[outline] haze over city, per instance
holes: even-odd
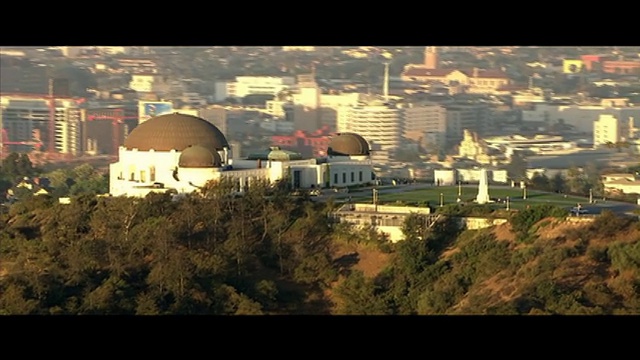
[[[511,241],[532,244],[542,238],[534,224],[545,219],[588,227],[605,221],[620,230],[637,220],[640,191],[640,47],[430,46],[387,46],[90,46],[0,47],[0,225],[0,256],[0,291],[0,313],[217,313],[427,314],[465,312],[571,313],[570,306],[558,310],[532,302],[513,311],[512,303],[503,305],[466,304],[457,295],[441,301],[433,288],[419,288],[407,303],[385,300],[369,308],[350,292],[391,268],[406,266],[397,257],[410,256],[404,246],[427,246],[429,254],[419,260],[423,269],[443,264],[463,233],[489,231],[495,237],[508,225]],[[75,276],[65,270],[77,266],[79,293],[57,280],[42,280],[50,289],[59,286],[57,298],[33,284],[21,288],[19,271],[26,271],[21,244],[30,238],[50,244],[37,251],[48,274],[59,266],[60,279]],[[128,256],[111,249],[107,257],[64,241],[74,238],[80,245],[99,238],[104,249],[131,246]],[[50,269],[44,265],[54,246],[57,252],[80,251],[85,262],[70,264],[69,253]],[[118,282],[130,284],[131,301],[115,296]],[[55,224],[65,224],[69,232],[54,233]],[[108,275],[87,275],[90,268]],[[329,287],[339,295],[324,296]],[[221,279],[203,286],[204,279]],[[613,312],[604,304],[598,311]],[[124,273],[137,273],[135,280]]]

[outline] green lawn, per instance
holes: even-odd
[[[504,199],[508,196],[510,200],[510,207],[514,209],[520,209],[524,208],[528,205],[547,204],[558,206],[567,207],[574,206],[578,203],[585,204],[589,202],[587,197],[564,196],[559,194],[537,191],[527,190],[527,199],[523,199],[523,190],[519,188],[490,188],[489,193],[491,198]],[[397,202],[397,201],[416,204],[429,202],[433,206],[440,206],[440,195],[441,193],[444,205],[455,203],[458,197],[458,186],[452,186],[448,187],[437,187],[426,189],[421,189],[391,194],[379,194],[379,202],[388,204]],[[462,187],[461,198],[464,202],[471,203],[474,201],[477,194],[477,188],[473,187]],[[353,196],[353,201],[366,202],[372,202],[372,195],[362,196],[358,194],[358,196]],[[507,206],[503,203],[495,203],[495,207],[503,208]]]

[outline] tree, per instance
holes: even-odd
[[[550,179],[549,183],[551,190],[560,193],[562,193],[566,191],[566,181],[564,177],[563,177],[561,173],[556,173],[552,179]]]
[[[545,174],[541,174],[536,172],[532,178],[531,180],[531,184],[533,188],[543,190],[547,190],[551,187],[550,184],[550,180]]]
[[[76,179],[86,179],[90,178],[95,174],[95,170],[92,165],[88,164],[83,164],[78,166],[77,166],[72,170],[73,178]]]
[[[31,177],[35,173],[33,165],[28,155],[24,153],[22,153],[18,158],[15,163],[17,172],[19,176],[24,176]]]
[[[15,152],[11,152],[2,162],[2,172],[8,176],[13,180],[20,176],[19,169],[17,164],[20,158],[20,154]]]
[[[385,298],[380,294],[380,290],[372,280],[367,279],[361,271],[354,271],[336,288],[336,293],[343,301],[338,311],[343,315],[387,315],[391,313],[385,301]]]
[[[528,165],[526,160],[524,156],[518,151],[514,151],[511,157],[511,160],[507,167],[507,174],[510,179],[516,181],[521,181],[526,179],[526,172]]]
[[[588,191],[589,185],[587,179],[582,170],[581,170],[575,166],[571,166],[568,171],[568,188],[571,193],[583,194]]]
[[[584,167],[585,187],[584,185],[585,190],[591,189],[594,195],[599,195],[603,194],[604,190],[604,186],[601,179],[601,171],[599,167],[594,162],[590,162]]]

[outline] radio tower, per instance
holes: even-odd
[[[389,62],[385,62],[384,65],[385,65],[384,80],[383,89],[383,93],[384,101],[388,103],[389,97],[388,93],[389,89]]]

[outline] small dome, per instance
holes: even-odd
[[[339,133],[330,140],[327,151],[327,154],[331,156],[356,156],[369,155],[370,153],[369,143],[360,135],[353,133]]]
[[[138,125],[127,137],[124,144],[127,149],[137,149],[141,151],[147,151],[153,149],[157,151],[172,151],[170,150],[182,151],[188,147],[194,145],[199,145],[204,147],[212,153],[229,146],[225,137],[222,133],[216,126],[204,119],[190,115],[178,113],[171,113],[154,117]]]
[[[281,161],[302,160],[302,154],[293,151],[282,149],[277,146],[273,146],[275,147],[270,147],[270,149],[262,152],[254,153],[248,155],[247,160],[264,160]]]
[[[221,157],[217,152],[213,152],[202,146],[198,145],[194,145],[183,150],[179,158],[179,162],[178,166],[184,168],[198,168],[221,167]]]

